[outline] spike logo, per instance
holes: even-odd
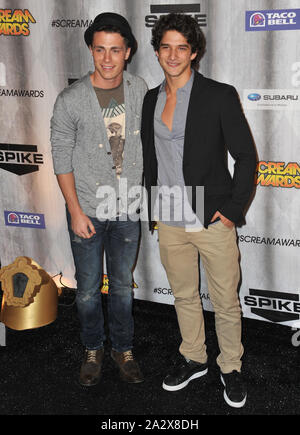
[[[207,14],[200,13],[201,8],[200,3],[196,4],[160,4],[150,5],[150,15],[145,16],[145,26],[148,28],[152,28],[155,24],[155,22],[159,19],[161,15],[165,14],[174,13],[184,13],[192,16],[196,21],[200,27],[207,27]]]
[[[300,295],[296,293],[291,293],[285,292],[254,289],[249,289],[249,295],[244,297],[244,302],[246,306],[249,306],[252,313],[269,321],[277,323],[289,321],[300,321]]]

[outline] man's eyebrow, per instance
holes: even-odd
[[[124,47],[120,46],[111,46],[107,47],[100,45],[95,45],[94,48],[104,48],[117,49],[121,49]]]
[[[187,44],[179,44],[175,46],[182,47],[189,47],[189,45]],[[160,46],[170,46],[170,44],[168,43],[161,43]]]

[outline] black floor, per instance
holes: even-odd
[[[231,408],[223,401],[223,390],[215,360],[218,353],[213,313],[205,312],[209,369],[208,375],[192,382],[185,389],[175,392],[167,392],[161,388],[162,380],[168,370],[170,358],[176,353],[180,342],[179,332],[173,306],[135,300],[134,308],[136,329],[135,352],[147,380],[142,384],[128,385],[119,380],[118,372],[109,356],[109,345],[105,356],[102,379],[96,387],[82,388],[77,382],[83,351],[79,336],[79,327],[75,305],[66,306],[72,302],[72,293],[60,300],[58,318],[53,324],[38,329],[23,331],[6,330],[6,346],[0,347],[0,415],[44,415],[101,416],[101,421],[111,420],[124,419],[132,415],[150,419],[160,416],[185,417],[208,415],[296,415],[300,413],[300,360],[299,356],[300,350],[300,341],[292,343],[292,337],[295,332],[290,327],[249,319],[243,319],[244,371],[248,386],[248,399],[245,407],[238,409]]]

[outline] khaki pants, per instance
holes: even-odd
[[[240,276],[239,261],[239,253],[236,240],[236,228],[228,229],[221,221],[198,232],[186,232],[184,228],[165,225],[159,222],[158,229],[161,260],[166,272],[175,299],[174,303],[177,315],[182,341],[179,350],[186,358],[203,363],[207,362],[207,357],[205,341],[205,328],[201,300],[199,292],[199,278],[198,251],[205,270],[210,298],[215,312],[215,324],[220,353],[217,359],[217,363],[223,373],[228,373],[234,370],[240,371],[243,348],[241,341],[241,310],[237,290]]]

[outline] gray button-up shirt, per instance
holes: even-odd
[[[165,80],[161,85],[158,96],[154,117],[155,146],[158,165],[158,195],[156,200],[154,212],[156,220],[160,221],[168,225],[185,227],[186,231],[194,231],[201,230],[203,226],[192,209],[188,197],[188,190],[185,185],[183,174],[183,156],[185,129],[188,106],[194,78],[194,71],[192,71],[191,77],[185,85],[177,90],[176,97],[176,105],[173,116],[172,130],[170,131],[161,118],[166,102]]]

